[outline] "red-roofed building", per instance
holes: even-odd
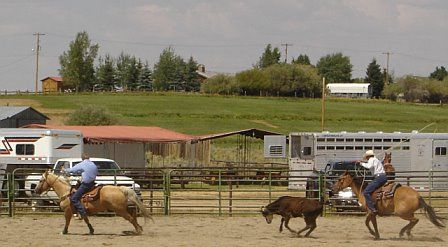
[[[44,93],[61,92],[65,90],[66,88],[65,86],[64,88],[63,82],[61,77],[47,77],[43,79],[42,80],[42,92]]]
[[[137,168],[161,166],[156,162],[151,160],[156,156],[165,159],[167,158],[165,166],[173,166],[168,161],[171,157],[176,157],[193,162],[198,161],[208,163],[210,159],[209,152],[209,141],[197,143],[197,137],[176,132],[158,127],[136,126],[64,126],[48,125],[32,124],[25,127],[29,128],[61,129],[66,130],[78,130],[82,132],[84,140],[84,151],[90,154],[91,157],[109,158],[117,161],[122,168],[131,167],[139,167]],[[203,152],[198,150],[206,150]]]

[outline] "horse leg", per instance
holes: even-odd
[[[122,217],[127,220],[133,225],[135,229],[137,234],[141,234],[141,233],[143,230],[143,228],[138,224],[136,214],[137,213],[133,214],[127,211],[127,209],[123,211],[116,211],[116,214]]]
[[[376,214],[370,213],[371,215],[371,220],[375,231],[375,235],[374,235],[376,240],[381,238],[380,237],[380,236],[377,225]]]
[[[92,235],[94,234],[94,229],[90,223],[88,218],[87,215],[83,215],[82,217],[84,221],[87,225],[89,229],[89,234]]]
[[[69,206],[65,211],[64,213],[65,217],[65,224],[64,228],[62,232],[62,234],[67,234],[68,232],[68,228],[73,214],[71,209]]]
[[[287,218],[286,216],[285,222],[285,226],[290,232],[295,233],[297,232],[291,229],[290,228],[288,224],[289,224],[290,216],[288,216]]]
[[[373,230],[370,226],[371,216],[369,212],[366,217],[365,224],[367,227],[371,235],[375,236],[375,232]]]
[[[281,219],[281,221],[279,229],[280,234],[283,230],[283,225],[285,220],[283,216]]]
[[[413,214],[405,219],[411,221],[404,227],[400,230],[399,236],[400,238],[403,237],[404,232],[406,232],[408,237],[408,238],[412,238],[412,236],[411,231],[414,226],[419,222],[419,219],[415,218]]]
[[[305,235],[305,237],[308,237],[311,233],[317,226],[316,221],[317,216],[315,216],[310,217],[305,217],[305,221],[307,225],[307,227],[308,225],[310,229]]]

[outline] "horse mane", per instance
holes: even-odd
[[[280,202],[286,198],[290,196],[282,196],[278,198],[278,199],[271,203],[266,206],[266,209],[270,212],[274,212],[278,211],[281,205],[281,203]]]
[[[54,172],[52,172],[48,174],[52,174],[54,177],[55,175],[57,179],[62,182],[66,184],[71,186],[70,179],[66,176],[63,175],[61,176],[56,175]]]

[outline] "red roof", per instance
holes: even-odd
[[[42,81],[43,81],[47,79],[51,79],[58,82],[62,82],[62,77],[47,77],[41,80]]]
[[[186,142],[195,139],[195,137],[188,135],[157,127],[129,126],[65,126],[47,125],[32,124],[25,127],[28,128],[60,129],[71,130],[78,130],[82,132],[84,139],[88,142],[101,142],[105,141],[128,142]]]

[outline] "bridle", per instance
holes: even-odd
[[[48,174],[44,174],[43,177],[43,182],[45,182],[49,187],[45,192],[49,192],[48,191],[49,188],[53,188],[53,186],[56,182],[57,181],[60,179],[61,175],[58,175],[52,183],[50,183],[47,181],[47,177],[46,175]],[[70,189],[68,192],[60,197],[60,201],[62,201],[66,199],[70,194]]]
[[[41,177],[43,178],[43,182],[47,184],[49,187],[49,188],[53,188],[53,185],[57,182],[55,181],[59,180],[60,175],[57,176],[54,181],[50,184],[47,180],[48,179],[47,177],[47,173],[43,173],[45,174]]]

